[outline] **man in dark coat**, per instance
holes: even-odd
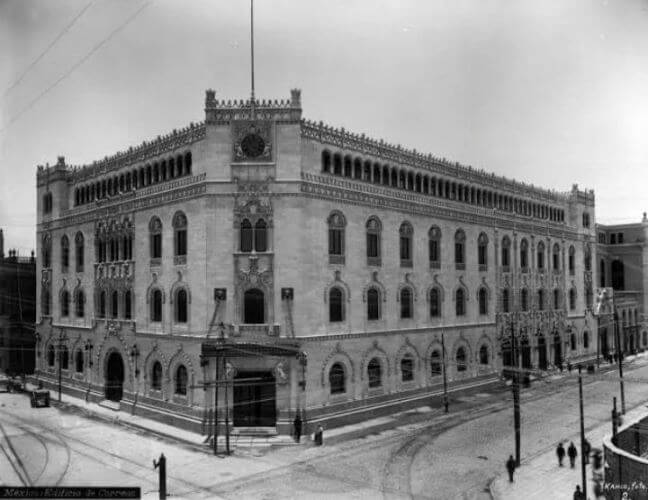
[[[583,445],[583,452],[585,456],[585,463],[588,464],[589,464],[589,459],[591,448],[591,447],[590,443],[586,440],[584,440]]]
[[[559,466],[562,467],[563,465],[563,460],[565,456],[566,453],[563,445],[561,441],[556,449],[557,459],[558,457]]]
[[[302,421],[301,417],[299,413],[297,413],[294,420],[294,437],[296,442],[299,443],[300,441],[301,436],[302,432]]]
[[[510,456],[506,463],[506,467],[508,472],[509,477],[509,481],[512,483],[513,482],[513,478],[515,467],[516,469],[516,464],[515,460],[511,454]]]
[[[575,462],[578,452],[572,440],[568,449],[568,454],[571,468],[575,468]]]
[[[573,500],[585,500],[585,496],[584,498],[583,493],[580,489],[580,485],[576,485],[576,489],[573,495]]]
[[[323,443],[323,429],[321,425],[318,425],[317,429],[314,436],[314,442],[316,446],[321,446]]]

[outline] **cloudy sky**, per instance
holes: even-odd
[[[304,117],[333,125],[552,189],[568,191],[574,183],[596,191],[598,223],[638,222],[648,203],[648,0],[390,0],[255,0],[256,95],[260,98],[288,98],[290,88],[301,87]],[[0,227],[4,228],[6,244],[25,253],[35,245],[35,165],[55,162],[59,154],[72,164],[85,164],[203,118],[204,89],[215,88],[218,98],[246,98],[249,94],[249,2],[240,0],[0,0]]]

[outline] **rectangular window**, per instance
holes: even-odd
[[[610,236],[610,244],[616,244],[616,235],[615,233],[611,233]]]
[[[617,238],[618,244],[623,244],[624,240],[623,233],[618,233]]]

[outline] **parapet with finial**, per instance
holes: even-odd
[[[234,120],[269,120],[290,123],[298,123],[301,119],[301,91],[297,89],[291,89],[291,99],[271,100],[261,99],[247,100],[216,99],[215,93],[210,94],[209,89],[206,93],[205,108],[206,124],[227,124]]]

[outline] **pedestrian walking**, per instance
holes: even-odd
[[[576,487],[575,491],[573,495],[573,500],[585,500],[585,496],[584,498],[583,493],[580,489],[580,485],[576,485]]]
[[[568,454],[571,468],[575,468],[575,462],[578,452],[572,440],[569,447],[568,448]]]
[[[298,411],[293,422],[294,428],[294,438],[297,443],[300,443],[300,440],[302,432],[302,420],[300,415]]]
[[[512,483],[513,482],[514,472],[516,467],[516,463],[515,460],[511,454],[510,456],[506,463],[506,467],[508,472],[509,477],[509,481]]]
[[[570,361],[568,361],[567,364],[568,372],[571,373],[572,369],[572,365]]]
[[[314,435],[314,442],[316,446],[321,446],[323,443],[323,429],[321,425],[318,425],[317,429]]]
[[[589,465],[589,462],[591,447],[590,443],[586,440],[584,440],[583,445],[583,452],[585,456],[585,463]]]
[[[565,456],[566,453],[563,445],[561,441],[557,447],[556,452],[558,460],[559,466],[562,467],[563,465],[563,460]]]

